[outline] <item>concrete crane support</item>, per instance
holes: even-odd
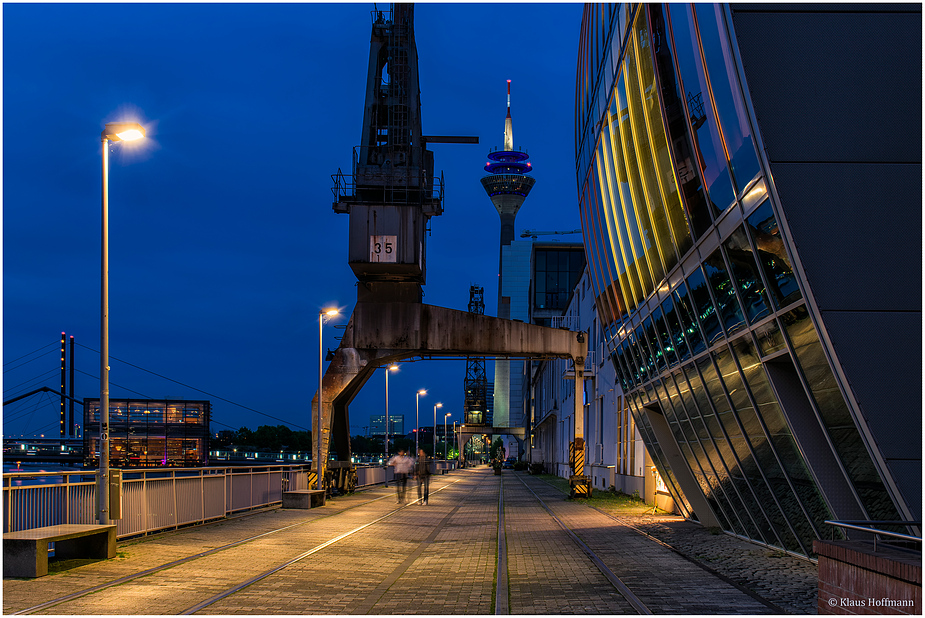
[[[587,353],[587,337],[584,333],[540,326],[457,310],[418,303],[384,302],[357,302],[340,344],[322,380],[324,392],[321,423],[322,445],[319,462],[326,462],[330,450],[340,462],[350,462],[350,444],[348,406],[377,367],[404,359],[419,357],[459,357],[478,355],[499,357],[570,358],[576,365],[575,430],[576,438],[583,437],[582,371]],[[317,392],[312,403],[313,410],[317,405]]]

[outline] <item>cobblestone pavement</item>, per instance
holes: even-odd
[[[620,516],[627,524],[669,545],[684,555],[705,565],[736,584],[754,592],[777,606],[789,614],[817,614],[817,564],[811,560],[795,556],[722,533],[716,534],[699,525],[674,516],[658,515]]]
[[[637,530],[642,530],[719,571],[747,572],[741,581],[768,580],[767,590],[751,590],[791,612],[804,592],[798,585],[784,585],[790,558],[761,557],[769,550],[660,515],[623,522],[564,496],[542,480],[509,470],[499,477],[485,467],[433,477],[430,505],[396,505],[393,490],[378,487],[330,500],[324,507],[307,510],[269,509],[244,516],[120,543],[116,559],[83,563],[35,580],[3,579],[4,614],[35,608],[32,613],[60,615],[177,614],[194,610],[207,615],[251,614],[406,615],[636,613],[612,582],[617,576],[654,614],[776,614],[775,608],[745,592],[736,576],[718,577]],[[97,591],[44,607],[38,605],[100,585]],[[157,570],[112,586],[103,585],[151,569]],[[741,544],[758,553],[745,557]],[[202,557],[198,554],[222,547],[220,551]],[[582,542],[576,544],[563,524]]]

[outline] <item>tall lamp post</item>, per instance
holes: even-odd
[[[322,399],[323,387],[323,369],[324,351],[322,335],[322,329],[325,316],[332,317],[339,314],[338,308],[323,309],[319,313],[319,385],[317,401],[317,412],[315,420],[313,422],[317,435],[317,443],[316,454],[312,457],[318,461],[315,466],[317,478],[316,479],[316,490],[323,490],[324,461],[325,457],[322,455],[323,439],[322,423],[323,411]]]
[[[435,462],[436,460],[436,412],[437,408],[442,407],[442,403],[436,403],[434,407],[434,415],[433,436],[433,440],[432,455]]]
[[[416,394],[416,419],[415,442],[415,451],[414,455],[416,456],[419,450],[419,408],[419,399],[421,395],[426,395],[427,391],[424,389],[420,389]]]
[[[146,134],[144,127],[137,123],[107,123],[101,133],[102,149],[102,224],[101,279],[101,333],[100,356],[100,450],[98,481],[99,524],[111,524],[109,505],[109,459],[110,451],[109,428],[109,291],[108,221],[109,142],[131,141],[144,138]]]
[[[388,463],[389,455],[390,417],[389,416],[389,392],[388,388],[389,374],[391,372],[398,371],[398,365],[392,364],[386,367],[385,376],[385,459]]]
[[[448,412],[449,413],[445,413],[444,422],[444,460],[448,460],[447,429],[447,419],[453,414]]]

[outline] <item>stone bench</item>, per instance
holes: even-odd
[[[323,506],[325,503],[325,490],[295,490],[282,492],[282,508],[304,509]]]
[[[40,577],[48,574],[48,543],[55,542],[55,559],[88,558],[106,559],[116,557],[116,525],[76,524],[63,524],[6,533],[3,536],[3,577]]]

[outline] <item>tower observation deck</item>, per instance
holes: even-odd
[[[490,174],[481,179],[481,183],[498,212],[501,219],[501,246],[510,245],[515,236],[514,223],[518,211],[535,184],[535,178],[528,175],[532,170],[528,153],[513,150],[513,135],[510,96],[511,80],[507,80],[507,114],[505,120],[504,149],[488,153],[489,162],[483,168]]]

